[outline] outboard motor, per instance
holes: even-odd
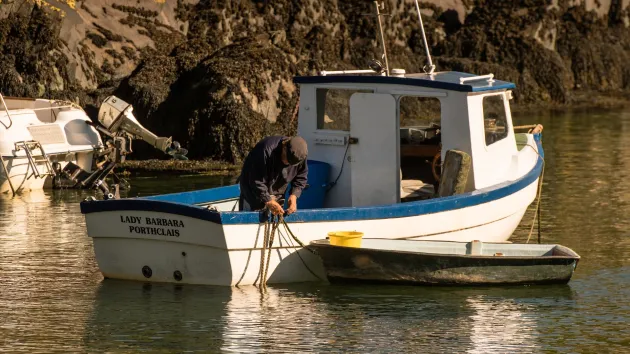
[[[172,142],[172,138],[159,137],[154,134],[142,126],[137,120],[132,113],[133,107],[126,102],[114,96],[108,96],[99,109],[98,120],[112,135],[117,135],[121,132],[126,133],[133,137],[143,140],[153,146],[157,149],[166,153],[177,159],[186,159],[187,150],[182,148],[178,142]]]
[[[187,160],[186,155],[188,151],[177,142],[173,142],[171,137],[158,137],[140,124],[132,113],[133,107],[126,102],[114,96],[108,96],[99,108],[98,121],[101,123],[85,122],[95,127],[101,133],[111,139],[105,139],[106,148],[95,153],[92,172],[87,172],[70,161],[62,170],[57,165],[58,177],[52,182],[61,189],[64,179],[70,183],[73,188],[90,188],[102,190],[105,199],[119,199],[119,185],[127,183],[112,172],[117,164],[124,161],[127,154],[132,152],[131,146],[133,138],[143,140],[159,150],[172,156],[176,159]],[[112,173],[114,180],[113,193],[105,181],[106,177]]]

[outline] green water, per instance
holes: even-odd
[[[630,153],[630,112],[594,113],[587,111],[561,114],[538,114],[532,118],[520,117],[516,124],[539,122],[545,125],[543,140],[546,160],[542,205],[543,242],[564,244],[583,256],[573,280],[566,286],[491,288],[466,288],[355,286],[333,286],[320,283],[270,287],[265,295],[253,287],[231,288],[137,283],[102,279],[95,262],[91,241],[86,235],[84,219],[79,210],[79,201],[92,193],[77,191],[50,191],[26,194],[14,199],[0,198],[0,351],[9,352],[306,352],[464,352],[471,353],[504,352],[630,352]],[[203,177],[132,179],[133,188],[128,195],[145,195],[210,187],[226,183],[229,178]],[[533,213],[528,212],[512,241],[526,241]]]

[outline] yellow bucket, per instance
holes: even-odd
[[[363,236],[363,232],[351,231],[338,231],[334,232],[330,232],[328,233],[330,244],[335,246],[354,247],[358,248],[361,247],[361,241]]]

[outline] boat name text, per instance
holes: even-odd
[[[171,236],[176,237],[180,237],[180,231],[177,229],[173,229],[173,227],[178,228],[185,228],[184,224],[182,220],[161,218],[132,216],[128,216],[120,215],[120,219],[121,223],[130,224],[136,224],[134,225],[129,225],[129,232],[133,234],[134,233],[148,235]],[[138,225],[148,225],[146,226],[136,226]],[[164,228],[169,227],[171,228]]]

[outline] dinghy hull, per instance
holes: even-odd
[[[358,282],[421,285],[503,285],[567,283],[571,279],[580,257],[572,251],[560,246],[555,246],[568,250],[560,255],[535,257],[478,256],[449,254],[436,254],[413,252],[332,246],[324,242],[317,242],[310,245],[323,260],[328,280],[334,283]]]

